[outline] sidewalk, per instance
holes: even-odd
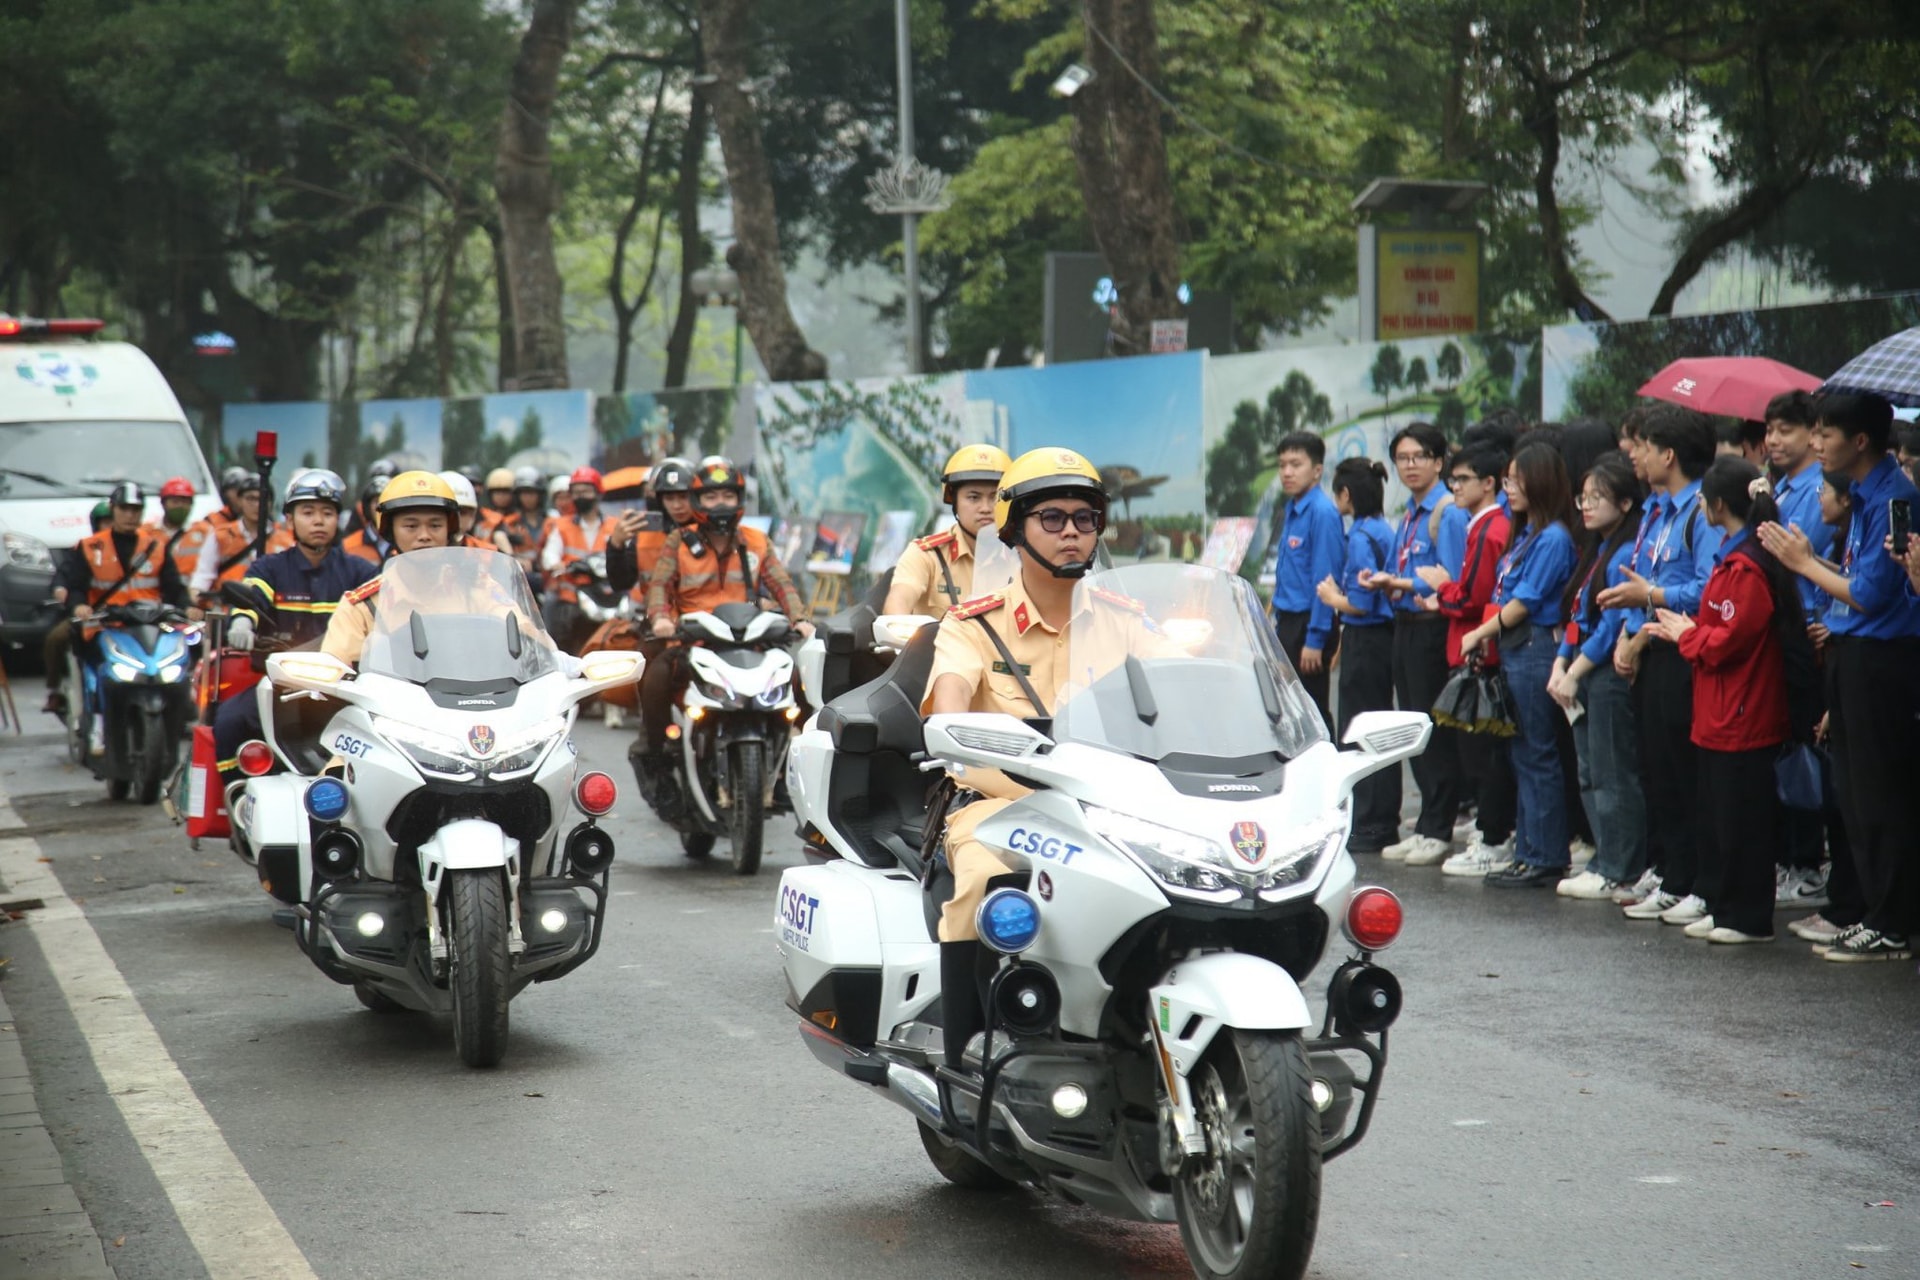
[[[72,1187],[67,1184],[61,1159],[38,1112],[18,1034],[4,998],[4,980],[0,978],[0,1276],[37,1280],[113,1280],[114,1273],[106,1262],[99,1237]],[[5,938],[5,926],[0,924],[0,940]]]

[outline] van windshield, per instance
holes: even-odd
[[[0,499],[104,496],[120,480],[135,480],[153,494],[170,477],[183,476],[204,493],[210,484],[197,445],[185,424],[165,421],[58,421],[0,422]]]

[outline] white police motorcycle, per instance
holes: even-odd
[[[784,873],[774,922],[792,1007],[807,1045],[824,1064],[908,1110],[936,1170],[963,1187],[1026,1184],[1119,1217],[1177,1224],[1200,1277],[1300,1277],[1308,1265],[1317,1222],[1321,1164],[1359,1142],[1372,1118],[1401,991],[1372,956],[1398,936],[1401,906],[1388,890],[1358,886],[1347,842],[1354,783],[1422,751],[1431,728],[1424,714],[1380,712],[1355,717],[1345,750],[1337,750],[1275,641],[1256,596],[1240,579],[1204,567],[1152,563],[1093,574],[1076,587],[1075,610],[1136,610],[1131,629],[1077,624],[1069,641],[1070,681],[1049,724],[981,713],[918,717],[936,631],[921,630],[886,675],[831,702],[795,744],[788,782],[816,861]],[[960,1067],[945,1065],[936,922],[943,866],[921,843],[929,774],[997,771],[1032,789],[976,831],[1016,871],[995,881],[976,915],[981,939],[998,957],[985,982],[986,1032],[972,1039]],[[1333,971],[1318,1032],[1301,988],[1338,928],[1354,949]]]
[[[272,655],[258,689],[267,739],[243,745],[238,762],[247,779],[230,798],[237,852],[256,867],[264,888],[296,909],[296,941],[315,965],[373,1009],[451,1012],[457,1051],[468,1066],[496,1066],[506,1050],[509,1000],[530,983],[558,979],[591,958],[602,939],[613,842],[597,822],[615,803],[616,786],[605,772],[582,771],[570,733],[580,702],[639,675],[641,656],[631,652],[590,653],[577,660],[561,655],[541,626],[524,575],[513,557],[485,549],[414,551],[387,562],[358,672],[325,653],[294,651]]]

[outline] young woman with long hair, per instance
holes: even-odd
[[[1555,886],[1570,864],[1568,817],[1561,763],[1557,755],[1555,721],[1565,715],[1546,689],[1556,654],[1554,632],[1564,618],[1563,600],[1578,557],[1570,525],[1574,512],[1570,481],[1560,452],[1548,445],[1524,443],[1507,470],[1506,493],[1516,522],[1511,547],[1500,563],[1488,619],[1462,639],[1462,648],[1469,653],[1496,642],[1514,703],[1517,732],[1510,746],[1518,796],[1515,862],[1486,876],[1488,885],[1516,888]]]
[[[1364,711],[1393,709],[1394,699],[1392,658],[1393,606],[1387,592],[1373,575],[1389,574],[1395,532],[1383,516],[1386,472],[1381,462],[1349,457],[1336,466],[1330,485],[1337,511],[1351,520],[1342,574],[1324,578],[1315,588],[1318,600],[1333,610],[1343,628],[1338,680],[1339,737],[1343,738],[1354,716]],[[1386,770],[1363,781],[1355,788],[1353,825],[1349,848],[1354,853],[1379,853],[1398,838],[1402,788],[1399,770]]]

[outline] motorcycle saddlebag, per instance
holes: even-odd
[[[230,835],[229,819],[216,765],[217,752],[214,743],[214,731],[211,725],[196,725],[193,730],[188,778],[185,826],[189,837],[223,839]]]

